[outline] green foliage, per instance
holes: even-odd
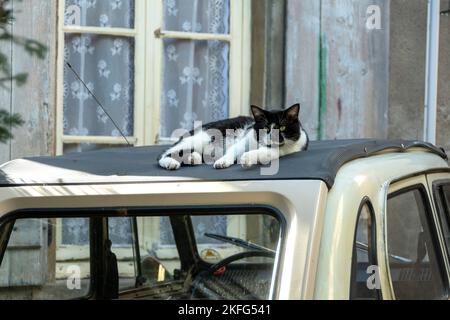
[[[3,43],[11,43],[23,48],[30,56],[44,59],[47,52],[47,47],[37,41],[23,37],[18,36],[11,34],[11,26],[14,20],[13,12],[11,4],[11,0],[0,0],[0,48]],[[0,53],[0,90],[8,90],[10,85],[14,82],[17,86],[21,86],[26,83],[28,76],[26,73],[12,74],[12,69],[7,55],[1,52]],[[23,123],[21,116],[17,114],[11,114],[4,110],[0,110],[0,143],[4,143],[12,138],[11,131],[12,128],[22,125]]]
[[[24,123],[20,115],[16,114],[10,115],[10,113],[4,110],[0,110],[0,142],[4,143],[5,142],[12,138],[11,131],[12,128],[22,125]]]

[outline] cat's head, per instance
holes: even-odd
[[[255,120],[255,125],[254,127],[259,143],[266,145],[278,146],[282,146],[290,142],[295,142],[299,140],[301,136],[301,124],[299,118],[300,108],[300,104],[296,104],[291,107],[282,111],[268,111],[256,106],[251,106],[251,110]]]

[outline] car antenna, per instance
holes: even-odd
[[[83,85],[87,90],[90,95],[92,96],[96,103],[100,106],[103,111],[111,121],[116,128],[124,139],[129,147],[132,147],[132,145],[129,141],[124,133],[117,124],[98,99],[81,78],[78,73],[77,73],[69,62],[66,62],[66,64],[76,77]]]

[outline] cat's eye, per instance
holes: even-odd
[[[287,129],[286,128],[285,126],[281,126],[280,129],[281,132],[283,132]]]

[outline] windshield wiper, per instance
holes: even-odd
[[[254,250],[266,252],[275,254],[277,252],[276,251],[244,240],[243,239],[227,236],[220,235],[216,234],[205,233],[204,236],[217,240],[228,243],[250,250]]]

